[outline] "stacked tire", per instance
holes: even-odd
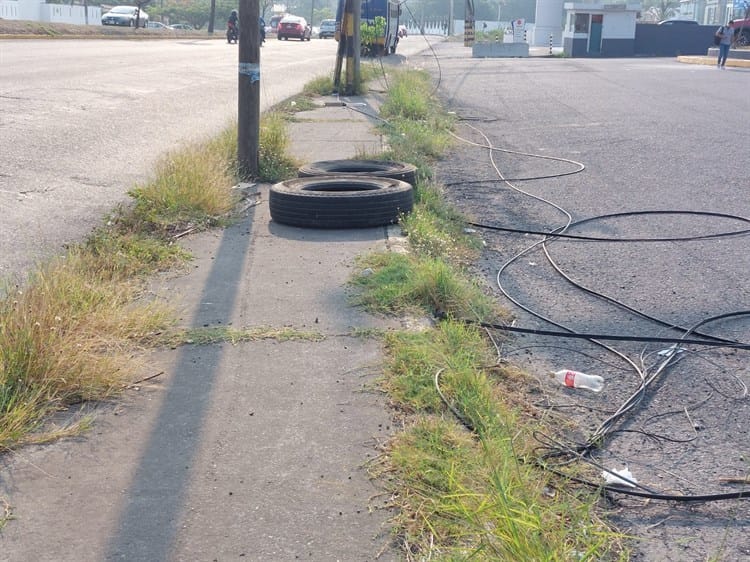
[[[401,215],[410,213],[414,204],[413,185],[416,179],[416,167],[408,163],[368,160],[335,160],[317,162],[301,167],[298,172],[299,177],[278,183],[271,187],[269,198],[271,218],[278,223],[299,227],[329,229],[364,228],[396,223]]]

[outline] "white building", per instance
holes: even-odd
[[[64,23],[86,25],[101,25],[101,8],[97,6],[91,6],[87,7],[64,4],[47,4],[42,0],[0,0],[0,18],[11,20],[23,20],[56,23]]]
[[[565,2],[564,7],[566,14],[566,23],[563,33],[563,50],[566,55],[576,57],[598,56],[617,57],[627,57],[635,55],[635,41],[636,19],[641,10],[641,4],[602,4],[587,2]]]

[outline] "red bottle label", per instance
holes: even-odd
[[[575,372],[571,371],[567,371],[565,374],[564,382],[565,386],[570,387],[574,387],[575,385]]]

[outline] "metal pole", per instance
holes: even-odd
[[[259,170],[258,152],[259,148],[260,97],[260,41],[259,18],[259,0],[239,0],[239,10],[240,32],[239,41],[238,92],[238,173],[240,178],[245,180],[257,178]]]

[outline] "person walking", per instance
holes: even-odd
[[[719,46],[719,50],[717,62],[717,68],[724,69],[727,57],[734,38],[733,20],[729,20],[728,24],[717,29],[716,36],[720,39]]]

